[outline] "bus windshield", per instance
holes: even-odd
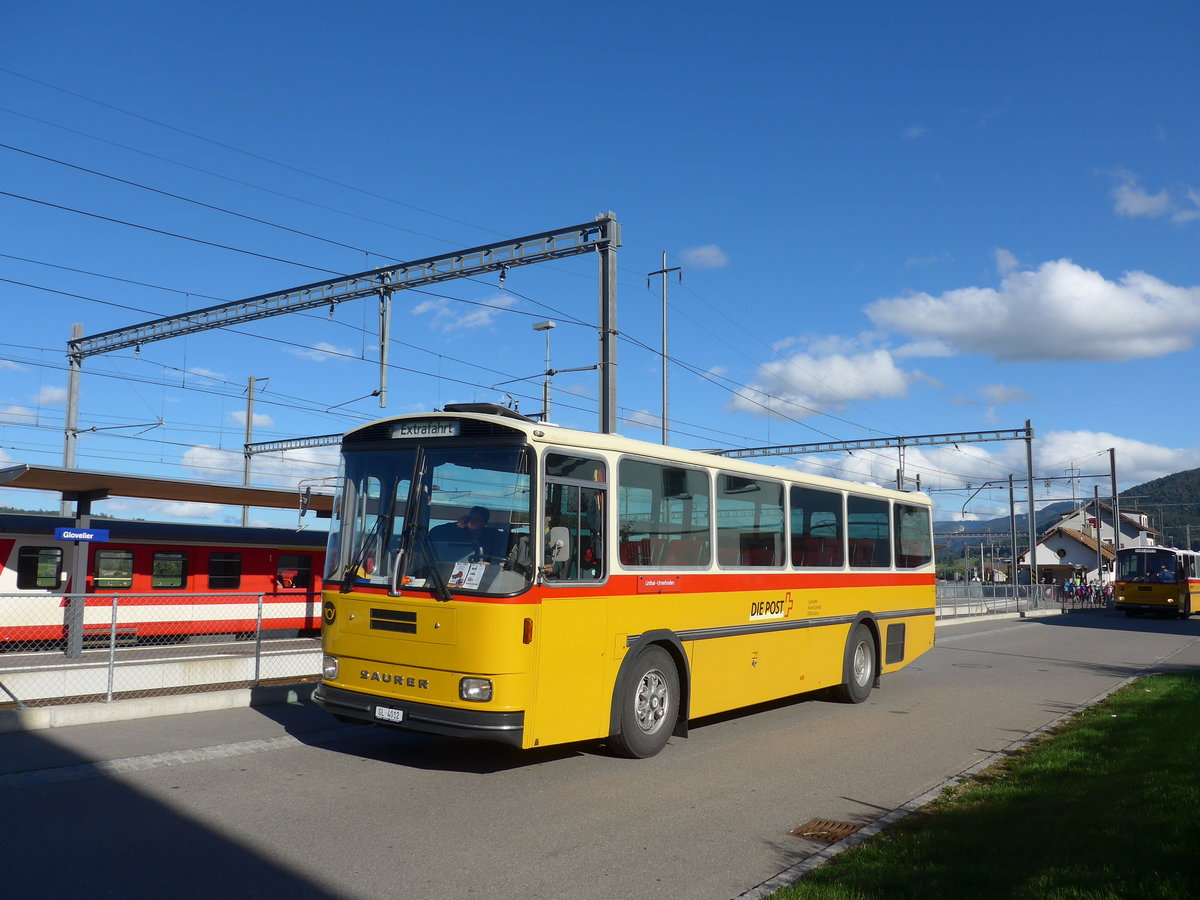
[[[1123,551],[1118,555],[1118,568],[1116,580],[1120,582],[1137,583],[1174,583],[1177,579],[1176,555],[1168,549],[1137,548]]]
[[[363,586],[386,587],[392,592],[429,591],[444,601],[458,591],[507,596],[528,588],[532,575],[530,567],[514,564],[511,552],[523,534],[528,541],[531,506],[530,480],[531,452],[521,447],[475,448],[407,443],[384,450],[346,451],[343,456],[343,471],[329,540],[326,579],[341,583],[344,591]]]

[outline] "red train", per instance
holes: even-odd
[[[55,539],[56,529],[75,526],[70,518],[25,514],[0,514],[0,644],[65,639],[66,594],[76,591],[70,577],[75,546],[87,551],[86,600],[84,634],[109,635],[113,628],[113,599],[117,607],[116,630],[122,638],[255,632],[258,622],[258,595],[263,596],[262,629],[318,630],[321,622],[321,589],[326,533],[276,528],[253,528],[93,519],[91,527],[109,532],[107,542],[79,542]]]

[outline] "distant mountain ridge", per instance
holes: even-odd
[[[1164,533],[1159,540],[1164,544],[1181,546],[1186,542],[1187,526],[1191,526],[1192,547],[1200,549],[1200,467],[1164,476],[1124,490],[1119,493],[1121,512],[1138,511],[1150,515],[1153,528]],[[958,533],[1007,535],[1011,532],[1009,516],[975,521],[935,521],[936,544],[951,556],[966,545],[979,545],[979,537],[954,537]],[[1069,500],[1051,504],[1036,512],[1035,519],[1038,535],[1042,533],[1074,506]],[[1018,547],[1023,548],[1027,538],[1027,516],[1022,502],[1017,516]],[[1100,497],[1102,504],[1112,501],[1102,488]],[[1079,502],[1086,502],[1091,498],[1082,498]]]

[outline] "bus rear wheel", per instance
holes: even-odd
[[[866,625],[859,623],[851,629],[846,647],[843,670],[843,683],[832,689],[833,697],[840,702],[849,703],[861,703],[869,697],[875,679],[876,655],[876,646],[872,632]]]
[[[610,738],[610,747],[617,755],[629,758],[645,758],[655,755],[663,749],[674,730],[679,708],[680,689],[678,672],[671,656],[662,647],[652,646],[643,651],[636,659],[630,676],[617,699],[619,706],[619,731]]]

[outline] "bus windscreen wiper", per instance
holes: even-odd
[[[417,531],[417,538],[428,562],[428,576],[433,585],[434,591],[439,600],[445,602],[454,598],[440,570],[439,561],[429,537],[428,530],[422,526]]]
[[[343,572],[341,584],[341,593],[350,593],[357,578],[357,574],[365,563],[374,544],[385,535],[390,533],[392,518],[391,514],[380,515],[369,535],[365,536],[364,540],[357,554]]]
[[[424,492],[428,492],[428,488],[425,484],[426,466],[426,457],[423,447],[418,447],[414,459],[413,472],[404,511],[404,526],[401,533],[398,558],[393,576],[392,585],[397,588],[403,585],[410,568],[413,546],[419,531],[424,531],[418,528],[420,499]],[[430,570],[436,567],[432,564]]]

